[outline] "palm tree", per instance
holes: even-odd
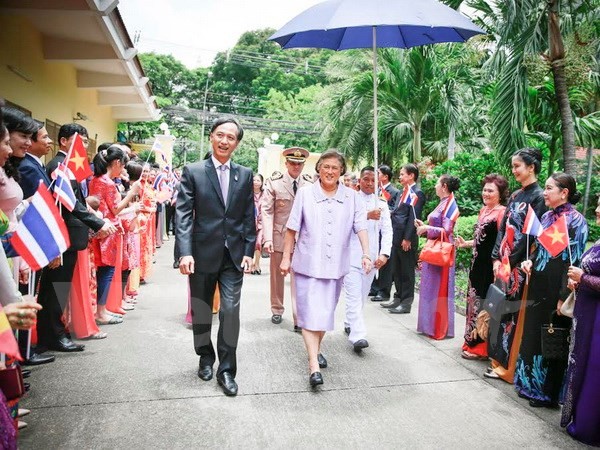
[[[466,82],[472,83],[475,79],[466,60],[472,57],[472,50],[465,46],[452,44],[413,48],[409,50],[387,49],[379,50],[378,94],[379,112],[379,144],[382,161],[387,162],[400,158],[419,162],[425,153],[437,160],[445,158],[450,130],[460,128],[461,119],[460,113],[465,111],[464,102],[471,90],[464,88]],[[341,148],[351,159],[371,158],[373,120],[372,115],[373,93],[372,74],[368,67],[368,55],[364,52],[349,53],[346,57],[332,59],[329,70],[338,76],[338,84],[331,86],[333,92],[325,127],[328,145]],[[340,74],[340,66],[351,69],[346,76]]]
[[[592,5],[593,1],[581,0],[549,0],[542,2],[535,0],[468,0],[468,5],[476,10],[477,22],[493,37],[494,53],[489,63],[490,71],[497,76],[496,93],[492,109],[492,136],[495,147],[501,156],[508,157],[515,149],[525,145],[525,110],[527,106],[528,88],[526,64],[526,58],[531,55],[539,55],[545,60],[553,77],[555,97],[560,115],[564,170],[575,175],[575,138],[573,114],[569,100],[567,78],[565,71],[566,56],[563,35],[575,33],[575,26],[580,26],[584,22],[593,23],[598,17],[598,8]]]

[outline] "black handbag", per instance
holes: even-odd
[[[550,324],[543,324],[541,330],[542,355],[545,359],[552,360],[561,360],[566,361],[568,358],[570,346],[570,335],[571,331],[570,328],[559,327],[555,327],[553,323],[557,313],[553,311],[550,316]]]
[[[493,282],[489,287],[485,298],[483,302],[483,308],[489,313],[491,317],[497,319],[501,316],[506,313],[507,308],[507,304],[506,295],[503,289]]]

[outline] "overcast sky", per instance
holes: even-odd
[[[158,53],[172,54],[190,68],[201,66],[209,66],[218,51],[224,51],[233,47],[241,35],[246,31],[255,30],[269,27],[277,29],[281,27],[296,15],[323,0],[163,0],[152,2],[145,0],[121,0],[118,7],[132,40],[140,31],[140,38],[136,45],[140,52],[154,51]],[[160,7],[150,7],[150,5],[160,5]]]

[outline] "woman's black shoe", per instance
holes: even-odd
[[[311,374],[309,378],[309,382],[312,387],[314,387],[318,385],[322,385],[324,383],[323,380],[322,376],[320,372],[315,372]]]
[[[320,353],[318,355],[318,363],[320,368],[326,368],[328,365],[328,363],[324,356]]]
[[[558,402],[553,401],[549,401],[534,399],[530,399],[529,401],[529,405],[534,408],[543,407],[554,409],[558,408],[559,406]]]

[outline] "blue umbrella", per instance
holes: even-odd
[[[453,9],[435,0],[329,0],[311,7],[295,17],[268,39],[278,43],[284,48],[324,48],[338,50],[361,48],[373,48],[374,128],[373,132],[374,148],[374,164],[378,166],[377,137],[377,56],[376,49],[385,47],[404,48],[446,42],[464,42],[474,35],[485,33],[465,16]]]

